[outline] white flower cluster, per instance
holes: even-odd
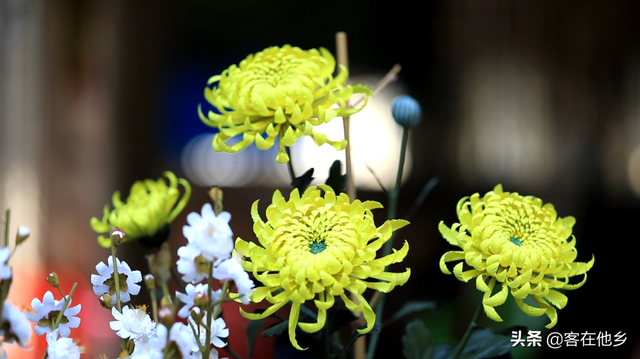
[[[175,322],[169,331],[163,324],[156,324],[142,308],[133,309],[124,306],[121,313],[112,307],[112,314],[116,320],[109,323],[111,328],[120,338],[133,340],[136,346],[129,359],[162,359],[164,348],[173,343],[179,350],[183,359],[202,359],[202,354],[196,338],[198,332],[201,345],[206,345],[204,337],[205,328],[199,326],[190,318],[189,325],[179,322]],[[218,317],[211,325],[211,339],[209,344],[220,348],[226,345],[221,339],[228,337],[229,332],[223,319]],[[217,351],[211,350],[211,357],[217,358]]]
[[[177,253],[180,257],[177,263],[177,271],[183,275],[182,279],[193,284],[198,283],[208,277],[209,263],[213,263],[213,278],[223,281],[233,281],[237,288],[238,297],[244,304],[248,304],[248,297],[252,290],[254,284],[242,267],[238,258],[232,255],[234,244],[229,223],[231,216],[228,212],[222,212],[216,216],[211,205],[207,203],[202,208],[202,214],[191,213],[187,216],[188,226],[183,226],[183,234],[188,241],[187,245],[180,248]],[[200,291],[195,290],[187,291],[188,299],[181,293],[180,299],[187,305],[193,306],[193,296]],[[183,307],[182,313],[188,316]]]

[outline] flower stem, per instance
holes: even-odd
[[[3,248],[8,246],[10,244],[8,244],[10,221],[11,213],[10,209],[6,209],[5,211],[4,220],[4,225],[3,244]]]
[[[243,359],[242,356],[241,356],[237,353],[230,347],[229,343],[226,344],[225,349],[229,355],[235,359]]]
[[[178,273],[176,268],[173,266],[170,267],[172,277],[176,283],[179,287],[181,292],[184,293],[186,292],[185,285],[185,284],[180,277],[179,273]]]
[[[78,283],[76,281],[72,287],[72,288],[68,296],[66,297],[61,310],[60,311],[53,324],[53,330],[55,330],[60,322],[65,310],[66,310],[71,301],[73,295],[77,287]]]
[[[116,299],[116,307],[119,312],[122,313],[120,293],[120,289],[119,276],[117,265],[117,259],[116,255],[117,251],[116,245],[112,242],[111,248],[112,262],[114,272],[113,273],[115,285]]]
[[[292,161],[292,156],[291,151],[289,146],[284,146],[286,154],[288,155],[289,159],[289,161],[287,162],[289,174],[291,178],[291,181],[294,182],[297,177],[296,176],[293,168]]]
[[[205,338],[206,338],[204,347],[202,352],[203,354],[203,358],[209,358],[211,349],[211,336],[212,308],[208,308],[206,315],[206,331]],[[207,294],[210,301],[212,297],[213,270],[213,262],[211,262],[209,267],[208,276],[208,292]],[[198,342],[200,337],[198,335]]]
[[[462,339],[452,357],[452,359],[458,359],[467,343],[473,331],[477,325],[477,320],[479,316],[480,310],[482,307],[482,300],[477,307],[473,317],[467,328],[467,329]]]
[[[330,358],[330,347],[331,341],[330,343],[329,323],[332,318],[332,312],[328,316],[327,321],[323,327],[321,334],[322,338],[322,342],[323,358],[328,359]],[[323,301],[326,301],[328,294],[328,289],[325,289]],[[328,310],[332,311],[333,307]]]
[[[154,322],[158,323],[158,313],[157,302],[156,291],[155,287],[149,290],[149,291],[151,302],[153,318]]]
[[[397,208],[405,158],[408,139],[409,127],[403,127],[403,133],[400,151],[400,155],[395,186],[389,193],[389,202],[388,219],[390,220],[397,216]],[[381,326],[384,312],[385,297],[386,297],[384,293],[380,293],[378,301],[375,308],[376,320],[376,325]],[[379,332],[371,334],[368,349],[367,359],[374,359],[375,354],[379,338]],[[382,257],[386,256],[391,253],[396,232],[394,232],[389,240],[384,244],[383,248]]]

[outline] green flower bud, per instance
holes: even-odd
[[[59,288],[59,279],[57,273],[53,272],[49,274],[46,279],[50,285],[51,284],[54,288]]]

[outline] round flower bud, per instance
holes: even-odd
[[[115,227],[111,233],[111,238],[113,242],[114,245],[118,246],[123,240],[126,234],[125,235],[125,231],[117,227]]]
[[[24,226],[19,226],[16,236],[16,245],[18,245],[25,241],[30,235],[30,231],[28,227]]]
[[[100,304],[103,308],[108,309],[110,310],[113,306],[113,304],[111,296],[108,294],[103,294],[99,299]]]
[[[144,281],[146,286],[148,290],[155,290],[155,280],[153,276],[154,275],[148,274],[146,276],[145,274]]]
[[[173,311],[168,307],[163,307],[158,310],[158,318],[159,322],[168,327],[171,327],[175,320]]]
[[[395,98],[392,104],[391,112],[394,119],[397,123],[404,127],[411,128],[418,125],[422,118],[422,113],[420,104],[412,97],[407,95],[403,95]]]
[[[58,288],[59,286],[59,279],[57,273],[53,272],[49,274],[46,279],[50,285],[51,284],[54,288]]]

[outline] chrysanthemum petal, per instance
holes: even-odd
[[[296,349],[301,350],[306,350],[306,348],[300,347],[296,339],[295,331],[298,324],[299,315],[300,309],[300,303],[293,303],[290,313],[288,325],[288,331],[291,343]]]

